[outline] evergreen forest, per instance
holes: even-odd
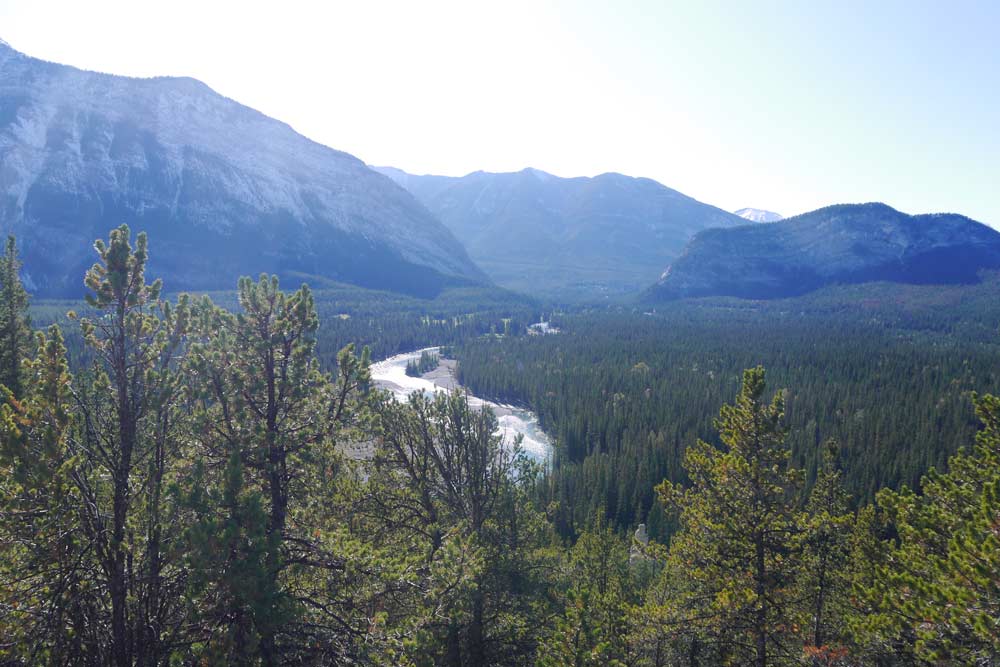
[[[1000,665],[1000,359],[996,278],[974,286],[847,286],[776,302],[701,299],[647,311],[638,304],[564,308],[491,288],[453,288],[430,300],[333,285],[294,288],[269,275],[239,279],[234,292],[176,294],[145,269],[156,245],[123,225],[95,243],[85,302],[32,302],[22,283],[16,240],[8,239],[0,264],[0,665],[163,666],[239,665],[566,666],[837,666]],[[554,443],[550,458],[539,462],[503,436],[493,411],[474,409],[464,393],[414,394],[400,403],[371,380],[372,360],[436,345],[458,361],[458,380],[476,395],[531,408]],[[544,311],[559,333],[528,335]],[[417,375],[438,364],[430,353],[414,365]]]

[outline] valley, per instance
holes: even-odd
[[[0,395],[0,664],[4,667],[318,667],[322,665],[418,667],[998,667],[1000,656],[1000,235],[1000,222],[933,210],[912,214],[856,193],[912,203],[937,187],[979,212],[993,210],[968,193],[992,177],[973,140],[934,145],[931,120],[904,131],[905,120],[937,99],[883,108],[886,85],[862,111],[833,84],[839,115],[900,123],[899,132],[808,116],[807,85],[753,103],[754,79],[797,57],[794,29],[751,42],[709,39],[740,14],[731,6],[673,60],[646,59],[684,39],[701,6],[690,6],[673,35],[642,36],[653,20],[604,16],[600,39],[575,43],[579,7],[539,34],[566,53],[507,53],[546,21],[542,6],[504,30],[502,60],[479,68],[480,31],[382,9],[366,24],[316,20],[323,38],[282,47],[257,41],[232,82],[271,81],[271,110],[304,89],[325,102],[299,117],[334,143],[443,166],[441,174],[414,174],[328,146],[192,77],[113,75],[35,58],[0,40]],[[642,62],[590,59],[619,27]],[[657,78],[676,69],[696,82],[697,110]],[[944,36],[862,63],[865,72],[932,49]],[[620,157],[706,200],[647,177],[595,169]],[[606,69],[612,83],[556,119],[559,102],[588,92]],[[940,161],[914,158],[914,135],[925,141]],[[537,153],[575,176],[529,167]],[[364,48],[329,54],[368,27]],[[903,156],[873,175],[863,169],[893,151]],[[729,68],[751,74],[723,87]],[[827,51],[847,58],[841,31],[837,40]],[[215,37],[244,34],[229,22]]]

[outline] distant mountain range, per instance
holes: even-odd
[[[749,208],[742,208],[733,213],[740,217],[753,222],[774,222],[782,220],[783,216],[777,213],[761,209]]]
[[[270,272],[297,281],[337,281],[419,295],[433,295],[447,286],[497,284],[537,296],[591,300],[645,293],[650,300],[716,295],[767,298],[800,294],[828,284],[880,280],[910,283],[962,283],[975,281],[980,270],[1000,267],[1000,232],[954,214],[908,216],[882,204],[833,206],[784,220],[776,212],[747,208],[730,214],[648,179],[608,173],[591,178],[561,178],[533,168],[513,173],[475,172],[462,177],[412,175],[391,167],[370,168],[355,157],[312,142],[285,124],[219,95],[193,78],[138,79],[89,72],[28,57],[0,41],[0,234],[15,233],[21,245],[25,282],[36,295],[77,297],[83,292],[82,277],[95,258],[92,242],[123,222],[151,236],[150,275],[164,277],[168,290],[232,288],[240,275]]]
[[[647,294],[653,300],[703,296],[730,296],[761,299],[799,295],[830,284],[881,281],[916,284],[973,283],[981,270],[1000,268],[1000,232],[963,216],[953,214],[907,215],[880,203],[854,205],[836,205],[767,225],[747,225],[730,229],[713,229],[699,233]]]
[[[650,179],[609,173],[590,178],[561,178],[533,168],[511,173],[475,172],[462,177],[412,175],[392,167],[374,167],[410,191],[464,243],[474,261],[499,285],[532,294],[587,298],[636,292],[651,284],[694,234],[708,228],[746,224],[742,218],[698,201]]]
[[[352,156],[312,142],[280,122],[222,96],[196,80],[185,78],[136,79],[89,72],[28,57],[0,42],[0,232],[16,234],[21,245],[27,283],[38,295],[81,295],[84,270],[95,260],[92,242],[123,222],[150,234],[150,275],[164,277],[168,289],[233,288],[238,275],[271,272],[297,279],[311,276],[418,294],[432,293],[444,286],[489,282],[453,235],[408,192]]]

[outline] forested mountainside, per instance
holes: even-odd
[[[464,243],[474,261],[498,284],[529,294],[591,300],[637,292],[649,286],[696,232],[712,227],[730,227],[747,222],[742,218],[698,201],[650,179],[609,173],[590,178],[561,178],[533,168],[514,173],[475,172],[460,178],[412,175],[393,168],[377,168],[411,192]]]
[[[652,300],[707,296],[736,296],[746,298],[775,298],[806,293],[826,285],[882,281],[917,284],[971,283],[978,280],[978,271],[1000,268],[1000,232],[968,218],[953,214],[907,215],[880,203],[832,206],[767,225],[710,230],[697,235],[646,296]]]
[[[463,380],[499,395],[535,403],[558,440],[555,459],[541,467],[504,438],[493,412],[473,410],[463,394],[415,395],[402,404],[372,386],[368,352],[348,343],[324,373],[317,299],[309,286],[283,293],[277,278],[240,279],[229,310],[203,296],[163,299],[162,283],[145,271],[156,250],[123,225],[94,246],[96,263],[87,273],[88,303],[62,321],[75,335],[74,366],[60,325],[32,333],[15,241],[10,238],[0,262],[0,660],[4,665],[378,665],[519,666],[676,665],[843,666],[990,665],[1000,644],[995,618],[1000,558],[995,528],[1000,507],[1000,398],[978,392],[998,385],[997,281],[950,287],[849,286],[800,299],[755,304],[735,299],[688,302],[666,313],[597,312],[557,315],[558,334],[530,335],[520,323],[532,310],[498,296],[480,321],[461,292],[436,305],[444,322],[396,320],[391,340],[422,336],[438,324],[456,336]],[[361,315],[364,300],[342,287],[325,312]],[[376,317],[354,333],[378,338]],[[482,322],[506,313],[484,336]],[[403,314],[416,300],[396,298]]]
[[[308,140],[287,125],[221,96],[196,79],[163,77],[138,79],[89,72],[28,57],[0,42],[0,233],[15,233],[22,242],[26,284],[38,295],[79,297],[83,292],[81,277],[92,261],[88,244],[125,221],[156,236],[159,248],[150,269],[169,279],[173,289],[230,289],[236,276],[266,272],[297,278],[313,276],[407,293],[432,294],[447,286],[487,282],[455,237],[405,191],[352,156]]]

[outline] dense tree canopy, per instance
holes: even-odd
[[[274,277],[242,278],[233,295],[165,297],[159,280],[146,281],[147,239],[123,226],[95,245],[98,262],[85,274],[89,303],[43,332],[31,333],[13,240],[0,264],[0,325],[4,386],[0,386],[0,665],[216,665],[593,666],[742,665],[874,666],[999,664],[1000,398],[972,391],[994,389],[998,375],[997,347],[967,321],[946,328],[930,315],[918,335],[821,314],[800,318],[728,316],[685,325],[683,318],[605,313],[562,316],[558,335],[528,336],[525,325],[539,313],[502,295],[477,312],[471,295],[458,295],[431,318],[410,300],[382,320],[373,305],[344,305],[305,286],[285,293]],[[530,404],[557,441],[553,460],[536,463],[503,433],[493,412],[474,409],[465,394],[414,395],[401,403],[372,385],[368,352],[351,341],[382,335],[380,352],[452,342],[463,381],[490,397]],[[331,328],[321,327],[320,311],[334,314]]]
[[[837,439],[844,484],[858,502],[871,502],[881,487],[916,486],[925,470],[946,465],[947,457],[973,438],[977,425],[971,403],[972,391],[1000,390],[1000,341],[965,332],[963,326],[934,319],[912,323],[877,324],[815,309],[791,316],[771,311],[744,313],[731,309],[679,310],[656,316],[616,312],[562,315],[559,335],[470,339],[455,347],[461,381],[478,395],[506,403],[531,405],[544,428],[557,441],[553,474],[546,480],[545,499],[559,503],[557,526],[562,534],[573,537],[598,507],[621,529],[646,521],[652,536],[665,541],[672,527],[657,505],[652,489],[662,478],[684,482],[683,456],[699,438],[714,445],[722,444],[712,425],[719,406],[737,391],[743,368],[764,364],[771,380],[788,389],[785,406],[792,465],[805,471],[803,494],[808,492],[822,466],[826,439]]]

